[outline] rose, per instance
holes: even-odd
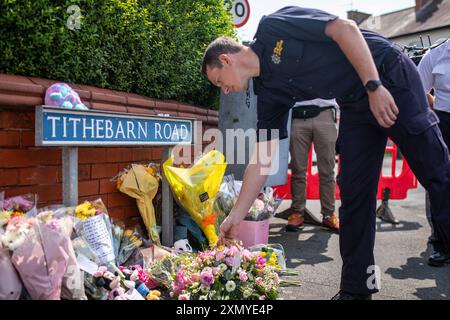
[[[214,277],[212,273],[213,272],[208,271],[206,272],[202,272],[200,275],[200,281],[202,285],[208,287],[214,283]]]
[[[241,271],[239,274],[239,277],[242,282],[246,282],[248,280],[248,276],[246,272],[245,271]]]

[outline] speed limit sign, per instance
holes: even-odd
[[[239,28],[245,25],[247,22],[249,18],[250,14],[250,8],[248,0],[233,0],[233,3],[231,8],[231,12],[234,18],[233,19],[233,25],[235,28]]]

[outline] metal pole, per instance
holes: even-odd
[[[169,184],[166,178],[163,169],[162,172],[162,234],[162,245],[167,246],[172,246],[174,239],[173,228],[174,224],[173,207],[173,199]],[[172,151],[172,147],[166,146],[163,149],[163,164],[171,155]]]
[[[63,183],[63,202],[65,206],[76,206],[78,203],[78,147],[63,147],[62,153]]]

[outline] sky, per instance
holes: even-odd
[[[285,6],[294,5],[304,7],[320,9],[334,14],[344,18],[347,16],[346,12],[350,10],[356,10],[362,12],[369,13],[373,15],[380,15],[386,13],[391,12],[410,7],[415,6],[415,0],[330,0],[248,0],[250,7],[250,17],[248,22],[242,27],[237,29],[238,36],[244,41],[252,39],[254,34],[256,31],[260,18],[264,15],[269,14]]]

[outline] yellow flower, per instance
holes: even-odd
[[[85,220],[95,215],[95,209],[91,203],[86,201],[86,202],[77,206],[75,212],[76,210],[76,217],[82,220]]]
[[[11,218],[12,212],[10,211],[6,211],[0,211],[0,227],[8,223]]]
[[[132,230],[128,229],[124,231],[124,236],[129,237],[133,236],[132,235]]]

